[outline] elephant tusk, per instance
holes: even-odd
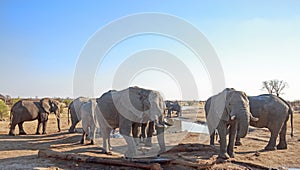
[[[164,124],[168,126],[173,126],[173,125],[165,121],[163,121],[163,125]]]
[[[236,116],[234,115],[232,116],[231,117],[230,119],[232,120],[235,120]]]
[[[256,122],[260,119],[255,117],[254,116],[250,115],[250,120],[254,122]]]

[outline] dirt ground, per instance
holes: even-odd
[[[208,169],[264,169],[262,167],[279,169],[292,168],[300,168],[300,114],[294,114],[294,138],[287,134],[288,150],[279,150],[264,152],[263,149],[269,140],[270,132],[266,129],[262,129],[252,128],[246,138],[242,138],[243,145],[235,148],[236,157],[224,163],[220,163],[216,164],[216,159],[219,145],[213,146],[209,146],[209,138],[207,134],[202,134],[191,132],[190,133],[177,131],[176,130],[166,135],[166,141],[169,151],[160,155],[161,158],[167,158],[171,160],[177,160],[177,163],[165,163],[160,165],[164,169],[195,169],[203,167],[202,165],[209,165],[214,164]],[[48,125],[48,134],[44,135],[34,135],[36,128],[37,121],[27,122],[24,123],[24,128],[28,135],[18,136],[8,136],[9,120],[4,121],[0,121],[0,169],[132,169],[132,167],[111,166],[92,163],[88,163],[49,158],[38,157],[38,151],[42,149],[49,149],[63,153],[74,153],[96,157],[111,158],[116,158],[123,159],[121,154],[115,153],[110,156],[101,153],[101,138],[96,138],[97,145],[80,144],[81,133],[68,133],[67,115],[63,114],[61,120],[62,132],[57,132],[55,116],[50,114]],[[200,105],[183,110],[183,118],[189,118],[194,117],[196,122],[204,122],[205,118],[203,109]],[[113,138],[112,143],[113,149],[119,148],[124,149],[124,138]],[[288,134],[290,134],[290,123],[288,123]],[[77,126],[78,130],[81,126],[80,124]]]

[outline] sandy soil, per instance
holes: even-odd
[[[37,156],[40,149],[50,149],[64,153],[75,153],[97,157],[116,158],[121,158],[123,155],[116,152],[126,149],[124,139],[120,138],[112,139],[112,145],[115,151],[113,155],[109,156],[101,153],[101,138],[96,138],[97,145],[79,144],[81,137],[80,133],[69,134],[67,131],[69,127],[67,123],[67,115],[63,114],[61,122],[62,128],[62,132],[57,133],[55,116],[50,114],[48,126],[48,134],[44,135],[34,135],[37,122],[35,121],[24,123],[24,128],[28,135],[22,136],[8,136],[8,131],[9,121],[0,121],[0,169],[133,169],[127,167],[107,166],[96,164],[62,160],[51,158],[41,158]],[[183,161],[201,165],[208,164],[214,164],[210,169],[259,169],[258,166],[250,166],[253,164],[263,166],[269,168],[300,168],[300,124],[300,114],[294,114],[294,137],[287,136],[288,146],[288,150],[280,150],[264,152],[262,150],[267,143],[270,134],[267,129],[260,129],[252,128],[246,138],[242,139],[243,145],[235,148],[236,157],[227,162],[223,163],[215,164],[219,146],[209,146],[209,139],[207,134],[181,132],[170,128],[170,133],[166,134],[166,141],[169,151],[161,155],[162,158],[168,158],[174,160],[183,160]],[[205,122],[205,116],[202,108],[198,106],[188,108],[183,111],[183,119],[187,117],[189,121]],[[177,164],[162,164],[163,169],[195,169],[195,166],[185,166]],[[288,128],[288,134],[290,134],[290,122]],[[249,164],[243,164],[240,162],[251,163]],[[80,128],[80,124],[76,126]]]

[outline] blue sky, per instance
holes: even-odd
[[[300,71],[299,63],[300,49],[300,22],[299,1],[183,1],[90,1],[82,1],[26,1],[2,0],[0,4],[0,64],[1,78],[0,93],[23,97],[50,96],[73,97],[73,78],[77,60],[80,53],[86,43],[95,32],[116,19],[137,13],[154,12],[170,14],[183,19],[193,25],[205,35],[212,45],[217,53],[223,68],[226,82],[226,86],[235,88],[244,91],[251,96],[265,92],[260,89],[263,80],[277,79],[286,81],[290,86],[285,90],[283,97],[291,100],[300,99],[300,80],[297,75]],[[95,98],[111,87],[109,83],[121,62],[134,52],[144,49],[159,48],[169,51],[178,57],[190,70],[196,78],[199,99],[204,100],[212,94],[211,85],[203,64],[197,62],[190,52],[179,43],[164,37],[146,35],[141,37],[135,37],[122,42],[109,52],[99,67],[95,79]],[[180,89],[169,75],[155,71],[138,74],[132,81],[132,85],[139,85],[160,90],[167,99],[181,99]]]

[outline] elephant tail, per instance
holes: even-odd
[[[68,107],[68,113],[67,111],[68,119],[68,126],[70,123],[70,115],[69,117],[70,111],[70,107]]]
[[[293,110],[291,106],[290,105],[289,103],[289,112],[291,119],[290,117],[291,127],[291,137],[295,136],[293,134]]]
[[[290,103],[283,99],[284,98],[279,97],[289,108],[288,112],[289,116],[288,114],[289,117],[290,114],[291,119],[290,117],[291,127],[291,137],[295,136],[293,134],[293,112],[294,112],[291,105],[290,104]],[[288,121],[288,117],[287,118]]]
[[[10,120],[9,127],[11,127],[13,115],[13,108],[12,106],[10,113]]]

